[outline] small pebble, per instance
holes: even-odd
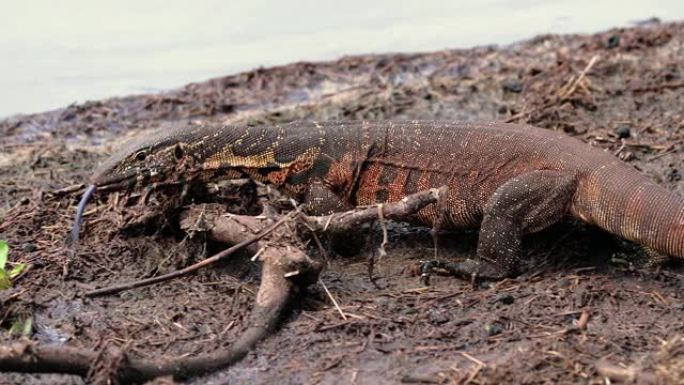
[[[631,135],[630,128],[625,126],[621,126],[616,129],[615,132],[618,137],[618,138],[622,139],[629,138]]]
[[[503,330],[502,326],[496,323],[492,323],[494,324],[486,324],[484,328],[488,336],[492,336],[500,334]]]
[[[511,294],[505,293],[499,293],[501,294],[497,294],[495,298],[495,302],[500,302],[506,305],[508,305],[513,304],[515,299],[514,298]]]
[[[669,182],[678,182],[682,180],[682,176],[677,168],[674,168],[674,165],[671,164],[666,174],[666,177]]]
[[[502,83],[502,87],[504,91],[515,93],[519,93],[523,91],[523,87],[522,83],[517,80],[511,79],[508,80],[506,80]]]
[[[386,297],[378,297],[375,302],[378,307],[383,307],[388,305],[389,303],[389,299]]]
[[[431,309],[428,313],[428,318],[431,324],[441,324],[445,323],[449,321],[449,319],[446,313]]]
[[[37,250],[37,246],[35,244],[31,243],[27,243],[23,245],[23,251],[29,253],[29,252],[33,252]]]
[[[620,36],[618,35],[612,35],[607,41],[606,47],[610,49],[610,48],[614,48],[619,46],[620,42]]]

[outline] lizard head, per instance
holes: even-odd
[[[134,190],[155,184],[171,184],[178,181],[173,177],[182,174],[174,171],[187,168],[192,159],[187,154],[186,150],[189,145],[180,139],[160,139],[158,131],[151,134],[139,137],[124,145],[101,164],[95,171],[90,179],[90,184],[103,191]]]
[[[307,188],[310,177],[316,173],[324,173],[327,169],[323,162],[314,170],[315,161],[325,140],[323,129],[314,127],[312,132],[300,131],[288,126],[248,126],[244,127],[228,126],[217,123],[197,123],[179,122],[166,124],[151,133],[145,132],[124,145],[97,168],[90,180],[90,184],[79,204],[72,233],[72,241],[77,240],[81,218],[86,205],[96,190],[102,192],[139,190],[145,187],[155,187],[186,184],[198,179],[202,180],[206,177],[219,177],[223,179],[239,179],[246,178],[288,189],[294,194],[299,194]]]
[[[134,191],[153,186],[175,185],[189,181],[196,175],[198,170],[197,163],[189,150],[199,144],[197,132],[190,125],[172,124],[167,124],[151,132],[144,132],[125,143],[115,152],[96,168],[89,181],[89,185],[79,204],[72,232],[72,241],[78,240],[80,225],[85,207],[95,192]]]

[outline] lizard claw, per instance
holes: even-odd
[[[478,260],[469,259],[459,262],[452,262],[436,259],[420,261],[420,270],[421,272],[420,281],[424,286],[429,286],[430,277],[436,273],[440,275],[453,276],[469,281],[475,286],[478,281],[482,279],[499,279],[503,277],[494,267]]]
[[[424,260],[420,261],[420,273],[421,271],[420,280],[421,284],[425,286],[429,286],[431,277],[435,269],[448,269],[448,262],[443,261],[435,259],[430,260]]]

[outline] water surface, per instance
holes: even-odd
[[[684,0],[632,1],[606,0],[478,0],[444,1],[357,0],[279,1],[275,0],[227,1],[184,1],[138,0],[92,1],[80,0],[58,1],[47,0],[21,1],[1,0],[3,11],[0,15],[0,117],[20,113],[38,112],[88,100],[168,89],[186,84],[254,68],[305,60],[327,60],[350,54],[393,52],[420,52],[488,44],[507,44],[543,33],[595,32],[617,26],[627,26],[654,16],[666,21],[684,19]]]

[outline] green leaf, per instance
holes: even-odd
[[[6,271],[1,269],[0,270],[0,290],[4,290],[8,289],[12,287],[12,283],[10,278]]]
[[[4,270],[7,260],[9,252],[9,246],[7,242],[3,240],[0,240],[0,270]]]
[[[13,335],[16,334],[20,334],[26,337],[30,337],[32,333],[32,317],[30,316],[25,319],[26,320],[17,319],[13,322],[9,329],[9,333]]]
[[[30,337],[32,333],[32,317],[28,317],[24,323],[23,326],[22,335],[25,337]]]
[[[9,273],[9,278],[13,279],[18,276],[26,269],[28,265],[25,263],[17,263],[12,269]]]
[[[10,327],[9,332],[11,335],[15,334],[19,334],[22,329],[22,322],[18,320],[15,320]]]

